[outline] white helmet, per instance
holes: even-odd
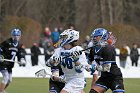
[[[65,46],[63,45],[68,44],[79,39],[79,32],[75,30],[71,29],[65,29],[67,30],[63,30],[65,31],[61,33],[60,36],[60,46]]]

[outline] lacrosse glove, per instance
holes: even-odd
[[[4,57],[4,56],[0,54],[0,62],[3,62],[4,60],[3,61]]]
[[[95,64],[91,64],[90,69],[92,75],[96,70],[96,65]]]
[[[75,57],[79,57],[82,53],[82,51],[75,51],[70,54]]]
[[[21,58],[19,64],[22,65],[26,65],[26,62],[24,58]]]
[[[86,65],[85,67],[86,71],[91,72],[91,76],[96,70],[96,65],[94,64],[90,64],[92,65]]]
[[[53,57],[54,65],[57,65],[63,61],[63,58],[61,57],[54,57],[56,56]]]

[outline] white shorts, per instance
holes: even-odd
[[[2,73],[3,77],[2,83],[5,84],[11,83],[12,81],[12,73],[10,73],[6,70],[1,70],[0,72]]]
[[[79,78],[81,79],[77,78],[75,78],[66,83],[64,88],[62,89],[68,92],[69,93],[81,93],[81,92],[84,88],[86,82],[84,81],[86,80]]]

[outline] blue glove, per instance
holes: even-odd
[[[72,61],[73,62],[77,62],[79,59],[79,57],[71,57]]]
[[[90,70],[91,72],[91,76],[96,70],[96,65],[95,64],[91,64]]]

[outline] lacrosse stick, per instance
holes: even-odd
[[[61,82],[65,83],[66,82],[66,78],[63,74],[63,76],[56,76],[46,72],[45,69],[42,69],[38,71],[35,73],[35,76],[40,77],[38,76],[43,76],[41,77],[45,78],[47,74],[48,75],[51,77],[52,77],[51,79],[53,80],[53,77],[58,77],[57,78],[59,82]],[[55,81],[55,80],[54,79],[54,81]]]
[[[2,63],[4,61],[15,63],[19,63],[21,62],[17,61],[6,59],[1,59]]]
[[[0,61],[3,62],[5,61],[15,63],[20,63],[20,62],[8,59],[4,59],[4,58],[1,54],[0,57]]]

